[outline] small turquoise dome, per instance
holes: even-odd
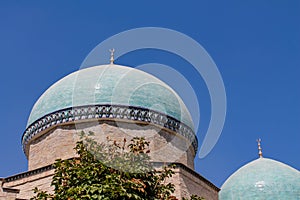
[[[300,172],[297,170],[287,165],[277,161],[270,159],[264,158],[260,158],[247,164],[239,169],[232,175],[228,178],[221,188],[219,195],[219,200],[300,200]]]
[[[119,105],[140,107],[157,111],[172,117],[184,123],[188,126],[193,129],[193,123],[189,112],[181,99],[176,93],[176,92],[163,82],[151,75],[135,68],[111,64],[112,65],[101,65],[83,69],[70,74],[58,81],[45,91],[35,104],[30,114],[27,125],[28,128],[32,123],[50,113],[71,107],[102,104]]]

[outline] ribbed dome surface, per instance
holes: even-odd
[[[65,108],[86,105],[106,104],[117,105],[134,106],[154,110],[166,114],[184,123],[193,129],[193,122],[187,109],[180,97],[167,85],[155,77],[138,69],[117,65],[102,65],[79,70],[65,77],[58,81],[45,91],[35,104],[28,120],[27,127],[38,119],[48,114]]]
[[[260,158],[249,163],[242,167],[233,174],[227,180],[223,185],[219,194],[219,199],[222,200],[300,200],[300,172],[297,170],[287,165],[277,161],[270,159],[264,158]]]

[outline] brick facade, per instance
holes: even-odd
[[[79,138],[79,134],[82,130],[87,133],[91,131],[95,133],[95,139],[100,142],[107,141],[107,137],[118,142],[122,142],[125,137],[129,142],[134,136],[145,137],[150,143],[150,147],[151,151],[150,155],[153,161],[164,162],[179,162],[184,164],[193,169],[194,165],[193,160],[195,155],[187,140],[173,132],[158,127],[153,125],[144,125],[133,123],[127,123],[119,121],[92,121],[88,122],[53,127],[50,131],[45,132],[41,137],[37,138],[30,143],[29,156],[28,160],[29,170],[31,170],[51,164],[58,158],[65,159],[70,158],[75,156],[74,146]]]
[[[50,166],[34,170],[21,174],[17,175],[13,177],[9,177],[3,180],[3,187],[9,189],[14,192],[8,193],[4,193],[4,197],[2,196],[3,199],[30,199],[34,195],[33,190],[36,187],[44,191],[51,192],[53,188],[50,185],[54,171]],[[207,180],[200,175],[184,165],[177,163],[174,172],[176,173],[168,181],[174,183],[176,189],[174,195],[180,199],[182,197],[190,197],[193,193],[203,197],[207,200],[218,200],[218,193],[219,189]],[[1,200],[1,193],[0,191],[0,200]]]
[[[135,136],[144,137],[150,142],[151,158],[157,162],[176,162],[177,164],[174,175],[169,181],[175,184],[176,188],[175,195],[180,198],[189,196],[195,194],[205,197],[206,200],[218,200],[218,188],[195,172],[193,170],[195,153],[186,139],[171,131],[151,124],[140,124],[122,121],[110,121],[106,120],[98,121],[90,121],[92,120],[81,123],[66,124],[49,128],[44,131],[40,137],[32,139],[30,144],[28,162],[29,171],[15,176],[6,178],[2,180],[2,187],[0,187],[0,199],[30,199],[33,195],[33,190],[35,187],[47,191],[52,191],[50,184],[54,171],[51,166],[57,158],[66,159],[76,156],[74,149],[73,149],[81,131],[87,132],[91,131],[95,133],[95,140],[105,142],[107,137],[118,142],[122,142],[125,137],[128,141]]]

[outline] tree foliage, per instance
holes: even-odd
[[[99,143],[94,140],[92,132],[86,134],[82,132],[80,141],[76,143],[75,149],[78,155],[76,158],[65,160],[56,160],[54,166],[55,172],[51,184],[54,188],[53,193],[48,193],[37,188],[34,189],[35,195],[31,200],[80,200],[84,199],[89,200],[142,200],[147,199],[152,200],[176,200],[177,198],[171,195],[175,190],[174,184],[165,181],[174,174],[173,169],[174,165],[166,166],[159,170],[156,170],[151,163],[149,155],[149,142],[142,138],[135,137],[131,141],[129,145],[126,145],[126,139],[120,144],[107,138],[107,143]],[[190,200],[201,200],[202,198],[193,195]]]

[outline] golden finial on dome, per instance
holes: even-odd
[[[115,49],[114,48],[109,50],[111,54],[110,60],[110,64],[114,64],[114,55]]]
[[[264,157],[262,155],[261,140],[260,137],[258,140],[257,138],[258,148],[259,154],[259,158],[260,158]]]

